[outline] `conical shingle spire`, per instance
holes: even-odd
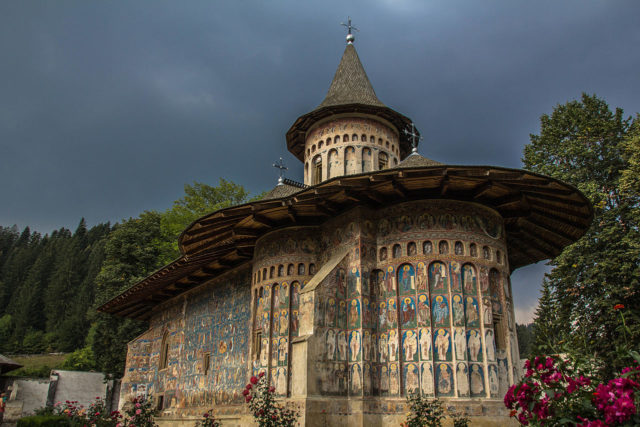
[[[327,94],[319,108],[339,105],[352,104],[362,104],[382,107],[386,107],[377,97],[364,69],[353,44],[347,44],[341,60]]]

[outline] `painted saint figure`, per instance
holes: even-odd
[[[469,330],[468,333],[468,341],[467,345],[469,354],[469,360],[475,362],[483,360],[479,356],[481,357],[481,340],[479,334],[477,330]]]
[[[418,291],[422,291],[426,290],[427,286],[427,275],[426,268],[424,262],[420,262],[417,264],[416,271],[416,284]]]
[[[436,350],[438,360],[444,361],[448,359],[448,354],[450,345],[449,334],[446,329],[438,329],[436,333],[435,341],[434,346]]]
[[[350,361],[357,361],[360,353],[361,344],[360,333],[359,331],[352,331],[349,336],[350,354]]]
[[[477,304],[476,299],[472,297],[466,297],[466,315],[467,327],[479,327],[479,316]]]
[[[431,360],[431,345],[432,341],[431,330],[430,328],[421,328],[419,333],[420,351],[420,356],[422,360]]]
[[[452,389],[452,377],[451,368],[446,364],[443,363],[438,365],[438,370],[439,370],[438,374],[437,390],[440,395],[447,395],[451,393]]]
[[[482,373],[481,369],[481,365],[477,364],[471,364],[470,385],[472,395],[482,395],[484,392],[484,382]]]
[[[465,363],[457,363],[457,371],[456,376],[457,380],[458,394],[460,396],[468,396],[469,392],[469,384],[468,373],[467,368]]]
[[[428,295],[424,294],[420,294],[418,297],[418,313],[417,311],[418,319],[418,324],[421,326],[428,326],[430,323],[430,315]]]
[[[451,285],[453,292],[459,292],[461,289],[461,278],[460,273],[461,275],[460,265],[458,262],[452,261],[450,264],[450,269]]]
[[[399,272],[399,280],[398,280],[400,287],[401,293],[404,294],[408,293],[413,290],[415,290],[415,283],[414,270],[411,265],[406,264],[400,267]]]
[[[405,368],[405,389],[408,394],[414,394],[418,392],[419,386],[419,378],[417,366],[412,363],[408,363]]]
[[[433,308],[434,324],[441,326],[449,326],[447,325],[449,318],[449,310],[446,297],[439,295],[434,297],[433,304]]]
[[[432,368],[431,363],[422,363],[421,381],[421,385],[422,393],[426,395],[433,395],[433,389],[434,385]]]
[[[464,307],[461,296],[456,294],[453,297],[452,307],[453,311],[453,320],[454,326],[464,326]]]
[[[404,332],[403,339],[403,345],[404,361],[411,361],[415,360],[415,357],[417,353],[417,342],[415,333],[411,330],[409,330]]]
[[[401,324],[404,326],[410,326],[415,325],[415,305],[412,297],[407,297],[403,299],[402,305],[402,309]]]
[[[455,329],[454,335],[455,334],[454,338],[456,357],[457,360],[466,360],[466,341],[464,328],[459,327]]]

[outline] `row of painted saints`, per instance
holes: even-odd
[[[484,368],[482,364],[459,362],[455,364],[456,373],[454,380],[453,365],[448,363],[427,363],[409,363],[402,366],[396,363],[388,365],[352,364],[348,366],[341,364],[318,366],[319,377],[324,379],[319,383],[322,393],[343,393],[347,391],[346,384],[348,370],[349,393],[357,395],[365,391],[365,394],[400,395],[400,368],[404,381],[404,389],[406,394],[412,394],[421,391],[424,395],[453,396],[457,385],[457,395],[462,397],[467,396],[486,396]],[[488,367],[490,396],[498,396],[499,390],[498,367],[493,364]]]
[[[477,329],[454,328],[452,343],[450,330],[443,328],[436,329],[432,334],[431,328],[414,329],[401,332],[400,343],[397,329],[393,329],[386,333],[382,333],[377,336],[368,330],[364,330],[364,339],[359,330],[347,332],[343,330],[327,329],[325,336],[325,350],[324,359],[331,361],[358,361],[363,360],[384,363],[398,361],[400,357],[406,362],[435,360],[440,361],[464,360],[475,362],[482,362],[484,357],[481,331]],[[492,362],[496,361],[496,350],[493,330],[489,329],[485,332],[486,360]],[[286,346],[286,338],[280,338],[280,345]],[[402,357],[398,355],[401,348]],[[282,361],[287,361],[284,355]]]

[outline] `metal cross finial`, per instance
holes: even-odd
[[[279,169],[279,177],[277,186],[278,185],[283,185],[284,183],[284,171],[289,169],[285,166],[282,157],[280,157],[278,162],[274,163],[273,166],[274,167],[278,169]]]
[[[351,19],[352,18],[348,17],[348,22],[346,25],[344,22],[340,25],[347,27],[348,31],[348,33],[346,37],[347,43],[348,44],[352,44],[355,39],[354,35],[352,34],[352,30],[359,31],[356,27],[352,26]]]
[[[404,129],[404,133],[409,136],[410,136],[412,143],[412,154],[417,154],[417,146],[420,140],[424,139],[418,133],[412,121],[411,126],[411,131]]]

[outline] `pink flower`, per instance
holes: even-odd
[[[264,372],[260,372],[258,376],[260,377],[258,378],[262,378],[265,374]]]
[[[141,404],[139,403],[137,403],[135,404],[136,408],[140,408],[141,406]]]
[[[140,409],[136,409],[135,414],[136,412],[136,416],[137,415],[141,414],[142,410]]]
[[[258,378],[254,376],[253,375],[250,379],[250,382],[253,384],[257,384],[258,380]]]
[[[250,393],[248,389],[244,389],[242,393],[244,396],[250,395],[248,394]]]
[[[246,397],[245,395],[245,399],[247,403],[251,401],[252,397],[251,395],[247,395]]]
[[[252,385],[250,382],[248,385],[247,383],[246,390],[250,390],[252,389]]]

